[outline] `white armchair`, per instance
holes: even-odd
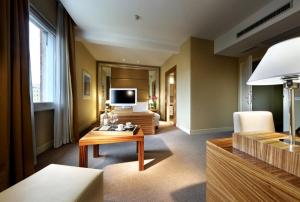
[[[234,131],[235,133],[242,132],[259,132],[257,131],[266,132],[275,132],[273,117],[272,113],[267,111],[248,111],[244,112],[234,112],[233,116],[234,124]]]

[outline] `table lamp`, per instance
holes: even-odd
[[[283,84],[288,91],[289,97],[289,118],[290,122],[289,131],[289,140],[283,140],[289,143],[289,148],[292,149],[295,144],[300,144],[297,142],[295,142],[295,122],[294,105],[295,89],[299,88],[300,62],[300,37],[287,40],[274,45],[270,47],[253,73],[246,84],[251,85],[276,85]]]

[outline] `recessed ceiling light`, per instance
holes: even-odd
[[[139,15],[135,14],[134,17],[136,21],[137,19],[137,21],[141,19],[141,17]]]

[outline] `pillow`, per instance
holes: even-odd
[[[133,106],[133,112],[147,112],[148,110],[148,102],[137,102],[136,105]]]

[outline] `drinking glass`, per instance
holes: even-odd
[[[114,128],[114,124],[118,121],[118,117],[117,114],[112,114],[110,120],[110,122]]]

